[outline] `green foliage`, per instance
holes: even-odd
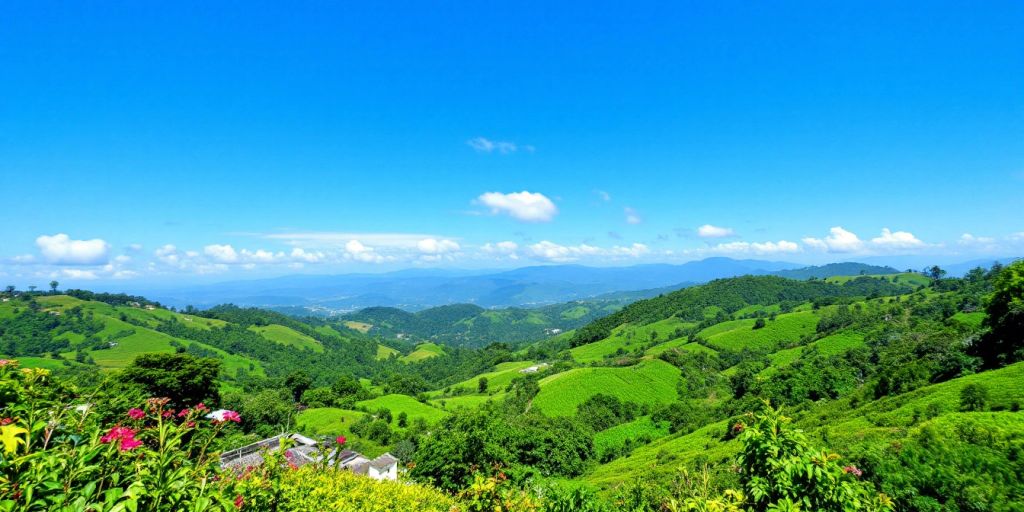
[[[989,367],[1001,365],[1024,360],[1024,260],[1018,260],[1003,268],[995,268],[991,271],[996,275],[993,281],[994,292],[987,307],[987,317],[984,323],[990,330],[973,349],[973,353],[981,357]]]
[[[812,447],[803,432],[789,427],[790,420],[775,409],[767,406],[762,413],[753,417],[750,425],[738,422],[732,429],[742,431],[743,449],[737,462],[742,471],[741,476],[745,494],[749,497],[753,510],[762,511],[772,510],[785,511],[807,510],[824,511],[884,511],[893,510],[892,502],[886,495],[877,493],[870,484],[860,480],[862,471],[854,466],[840,463],[841,456]]]
[[[188,354],[156,354],[139,355],[132,364],[121,372],[121,378],[126,382],[135,384],[143,388],[150,396],[170,398],[172,404],[181,407],[193,406],[199,403],[215,404],[219,402],[217,378],[220,371],[220,362],[214,359],[197,358]]]

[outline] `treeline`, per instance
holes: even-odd
[[[891,283],[880,278],[860,277],[839,285],[821,281],[798,281],[772,276],[744,276],[740,277],[715,280],[701,286],[688,288],[653,298],[636,302],[612,314],[597,320],[577,330],[570,343],[573,347],[607,338],[615,327],[628,323],[645,324],[672,317],[691,322],[703,321],[707,308],[718,307],[726,314],[731,314],[749,305],[768,305],[783,302],[799,303],[816,300],[826,302],[831,298],[866,296],[890,296],[912,291],[912,287]]]

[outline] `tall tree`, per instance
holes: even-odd
[[[52,293],[56,294],[58,286],[59,286],[59,282],[55,280],[52,280],[49,284]]]
[[[993,281],[994,292],[987,307],[987,316],[983,323],[990,329],[980,341],[971,347],[971,351],[983,359],[986,366],[993,367],[1024,360],[1024,260],[1019,260],[999,270]]]

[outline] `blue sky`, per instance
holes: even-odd
[[[674,2],[665,4],[540,2],[306,3],[81,3],[22,2],[0,6],[0,99],[0,278],[20,284],[58,278],[67,283],[112,280],[210,280],[293,273],[371,272],[416,266],[503,267],[552,262],[604,265],[684,261],[719,255],[815,263],[903,254],[965,259],[1024,254],[1024,3],[866,2],[833,3]]]

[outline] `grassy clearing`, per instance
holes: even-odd
[[[298,332],[288,327],[276,324],[264,326],[250,326],[249,330],[256,332],[268,340],[285,345],[317,352],[323,352],[324,348],[318,341],[304,334]]]
[[[692,342],[688,342],[687,338],[680,338],[654,346],[646,351],[645,355],[656,357],[666,352],[673,350],[679,350],[693,352],[705,352],[711,354],[717,354],[715,350],[700,344]]]
[[[679,337],[684,330],[694,325],[675,318],[670,318],[657,322],[640,326],[626,325],[615,328],[610,336],[602,340],[576,347],[570,350],[573,359],[582,363],[586,363],[600,360],[617,353],[620,349],[627,352],[643,346],[654,340],[671,340]]]
[[[708,328],[701,331],[700,336],[708,342],[714,348],[737,351],[743,348],[766,349],[773,349],[785,343],[794,343],[800,341],[802,337],[815,333],[819,317],[815,312],[808,311],[784,314],[777,316],[775,320],[768,320],[766,326],[760,329],[753,329],[755,319],[748,319],[725,322]]]
[[[386,359],[392,356],[400,356],[401,354],[398,350],[381,344],[377,344],[376,359],[381,360]]]
[[[344,324],[348,328],[364,333],[368,332],[373,326],[373,324],[363,322],[353,321],[345,321]]]
[[[830,356],[841,354],[857,347],[864,346],[864,336],[858,333],[847,331],[831,335],[805,346],[788,349],[776,352],[769,356],[770,366],[760,373],[763,375],[770,375],[780,368],[791,364],[801,357],[805,351],[817,350],[821,355]]]
[[[402,361],[409,362],[414,362],[445,354],[442,347],[434,343],[427,342],[418,345],[414,351],[407,355],[400,358]]]
[[[409,396],[398,394],[391,394],[369,400],[357,402],[357,408],[365,408],[370,411],[374,411],[384,408],[389,409],[396,418],[402,412],[406,413],[410,421],[421,417],[429,423],[433,423],[443,418],[446,414],[445,412],[429,405],[424,404]]]
[[[984,319],[986,318],[986,313],[982,311],[977,311],[969,313],[959,312],[953,315],[952,319],[960,323],[975,329],[980,328]]]
[[[438,408],[445,410],[453,410],[462,408],[469,409],[474,409],[479,407],[489,401],[501,401],[506,397],[506,393],[499,392],[494,394],[484,395],[477,394],[473,395],[465,395],[453,397],[447,397],[430,400],[430,404]]]
[[[575,414],[577,406],[593,395],[601,393],[615,396],[621,399],[638,403],[657,404],[668,403],[677,400],[676,384],[679,378],[680,371],[672,365],[659,360],[648,360],[631,367],[577,368],[540,379],[540,391],[533,401],[533,406],[546,414],[554,416],[570,416]]]
[[[475,394],[478,389],[478,383],[480,378],[486,378],[488,382],[488,389],[493,392],[502,390],[510,384],[512,380],[521,375],[520,370],[534,365],[534,361],[517,361],[497,364],[494,370],[482,373],[451,386],[452,389],[464,388],[470,390]],[[440,390],[429,392],[428,396],[439,396],[444,393]]]
[[[643,416],[633,421],[613,427],[598,433],[594,437],[594,446],[596,453],[602,453],[612,449],[619,449],[628,442],[645,444],[669,434],[669,426],[667,422],[653,422],[649,416]]]
[[[918,273],[897,273],[899,274],[867,275],[866,277],[886,280],[894,283],[914,286],[927,285],[931,282],[931,278]],[[841,284],[865,276],[855,275],[853,276],[835,276],[824,279],[828,282],[837,284]]]

